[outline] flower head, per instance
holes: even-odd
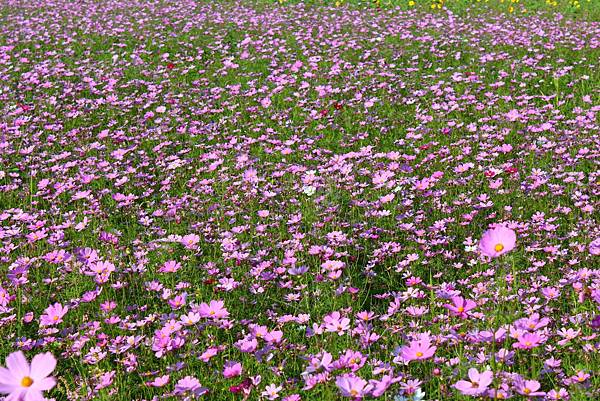
[[[463,319],[467,318],[468,312],[476,307],[477,305],[473,300],[469,300],[459,296],[455,296],[451,298],[453,304],[445,304],[444,307],[448,309],[452,314],[459,317]]]
[[[485,231],[479,244],[479,249],[483,255],[494,258],[502,255],[514,249],[516,242],[516,235],[513,230],[503,226],[501,226]]]
[[[422,360],[430,358],[433,356],[437,348],[431,344],[429,338],[424,338],[416,341],[412,341],[407,345],[403,346],[400,350],[400,355],[403,360],[406,361]]]
[[[365,380],[359,377],[352,375],[343,375],[336,378],[336,385],[339,389],[342,395],[346,397],[359,398],[364,397],[371,387]]]
[[[6,368],[0,366],[0,393],[8,395],[7,400],[15,400],[40,401],[45,399],[42,392],[52,389],[56,384],[56,380],[48,375],[55,369],[57,361],[51,353],[38,354],[33,359],[30,366],[23,353],[19,351],[10,354],[6,359]]]
[[[460,380],[453,386],[464,395],[479,395],[485,392],[490,384],[492,383],[493,376],[493,372],[489,371],[485,371],[480,373],[474,368],[470,368],[468,372],[469,381],[465,380]]]
[[[50,326],[55,325],[61,323],[64,316],[68,311],[68,307],[64,306],[63,307],[60,303],[56,303],[47,307],[44,312],[45,312],[40,318],[40,326]]]

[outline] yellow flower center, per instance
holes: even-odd
[[[494,248],[494,249],[496,252],[500,252],[504,249],[504,245],[500,244],[496,244]]]
[[[33,379],[28,376],[25,376],[21,381],[21,386],[24,387],[30,387],[33,383]]]
[[[458,307],[457,309],[459,313],[465,312],[463,311],[465,310],[464,307],[460,306],[462,307]]]
[[[422,351],[421,353],[420,350],[418,353],[417,351],[415,355],[418,357],[422,357],[424,355]]]
[[[351,396],[355,397],[358,396],[359,392],[355,389],[352,389],[350,392]]]
[[[532,391],[528,388],[526,388],[522,391],[526,394],[528,394]]]

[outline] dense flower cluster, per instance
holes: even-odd
[[[38,401],[43,395],[60,400],[258,399],[287,401],[352,399],[447,400],[472,398],[568,400],[600,399],[600,156],[599,93],[600,23],[534,15],[423,13],[412,10],[176,0],[143,0],[9,0],[0,5],[0,358],[9,357],[0,374],[0,391],[17,400]]]

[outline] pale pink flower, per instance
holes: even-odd
[[[469,380],[470,381],[462,380],[459,381],[453,386],[458,390],[465,395],[480,395],[486,391],[488,387],[492,382],[493,378],[493,372],[489,371],[485,371],[480,373],[474,368],[470,368],[468,372]]]
[[[352,375],[343,375],[337,377],[335,382],[340,391],[343,396],[347,397],[358,398],[362,398],[371,389],[371,385],[368,384],[367,381],[359,377]]]
[[[55,368],[57,361],[51,353],[37,354],[32,360],[30,366],[21,350],[10,354],[6,359],[6,364],[7,368],[0,367],[0,394],[7,394],[6,401],[41,401],[45,399],[42,392],[52,389],[56,384],[55,379],[49,376]]]
[[[479,244],[479,249],[483,255],[494,258],[502,255],[514,249],[516,242],[516,235],[513,230],[503,226],[501,226],[485,231]]]
[[[200,304],[197,312],[201,317],[206,318],[211,318],[215,319],[222,318],[226,318],[229,316],[229,312],[227,310],[224,306],[224,301],[220,300],[214,301],[216,300],[211,300],[209,304],[205,303]]]

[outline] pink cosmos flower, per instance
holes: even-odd
[[[467,318],[469,311],[473,309],[477,306],[475,302],[471,300],[465,299],[459,296],[455,296],[451,298],[453,304],[445,304],[444,307],[448,309],[452,314],[459,317],[463,319]]]
[[[340,336],[344,334],[345,331],[349,330],[350,326],[350,319],[341,316],[341,314],[337,311],[335,311],[330,314],[324,317],[325,331],[330,332],[337,332]]]
[[[265,397],[266,397],[270,400],[274,400],[278,398],[279,398],[279,393],[283,388],[282,386],[278,386],[274,384],[269,384],[271,385],[266,386],[265,390],[260,394]]]
[[[261,106],[265,107],[263,108],[268,108],[272,103],[271,99],[268,97],[264,97],[266,98],[261,99],[260,104],[261,102]]]
[[[336,385],[340,390],[342,395],[346,397],[361,398],[367,394],[371,387],[367,382],[367,381],[359,377],[352,375],[344,375],[336,377]]]
[[[180,263],[173,260],[170,260],[166,262],[158,269],[158,272],[165,273],[171,273],[175,272],[180,269],[182,267]]]
[[[40,326],[50,326],[58,324],[62,322],[62,317],[68,312],[68,307],[64,306],[64,308],[60,303],[56,303],[47,307],[44,312],[45,312],[40,318]]]
[[[198,379],[192,376],[186,376],[177,382],[174,390],[174,394],[184,394],[188,393],[193,395],[197,397],[202,395],[208,392],[208,388],[202,386]]]
[[[525,380],[519,377],[514,383],[515,389],[518,393],[526,396],[531,397],[544,396],[546,392],[541,392],[537,391],[541,386],[539,382],[535,380]]]
[[[229,312],[227,310],[224,306],[224,301],[220,300],[211,300],[209,304],[205,303],[201,303],[197,311],[201,317],[206,318],[214,318],[212,319],[226,318],[229,316]]]
[[[596,255],[594,256],[600,255],[600,238],[597,238],[589,244],[589,253],[592,255]]]
[[[0,306],[7,306],[11,299],[9,292],[0,286]]]
[[[241,363],[234,361],[230,361],[225,363],[223,371],[223,376],[226,378],[230,378],[235,377],[240,375],[242,371],[242,367]]]
[[[169,375],[162,375],[164,376],[157,377],[152,381],[147,383],[148,386],[155,387],[162,387],[166,385],[169,381]]]
[[[195,249],[197,245],[200,240],[199,236],[195,234],[189,234],[182,237],[180,242],[185,248],[190,249]]]
[[[407,345],[403,346],[400,350],[400,356],[406,361],[422,360],[430,358],[433,356],[437,348],[437,347],[431,345],[431,341],[428,338],[419,340],[412,341]]]
[[[516,235],[513,230],[503,226],[501,226],[485,231],[479,244],[479,249],[483,255],[494,258],[498,257],[514,249],[516,242]]]
[[[518,342],[513,344],[513,348],[524,349],[531,349],[538,346],[543,343],[544,338],[535,332],[533,333],[526,332],[518,337]]]
[[[470,368],[468,372],[469,380],[471,381],[461,380],[456,383],[454,387],[458,390],[465,395],[480,395],[486,391],[488,387],[492,382],[493,378],[493,372],[487,371],[480,373],[474,368]]]
[[[559,391],[553,389],[546,394],[546,399],[553,400],[568,400],[569,398],[569,394],[565,388],[562,388],[558,390]]]
[[[550,319],[545,317],[541,319],[539,313],[533,313],[532,315],[526,318],[522,318],[517,320],[514,324],[516,328],[529,331],[535,331],[547,326],[550,322]]]
[[[48,375],[55,369],[57,361],[51,353],[38,354],[33,359],[30,366],[22,352],[18,351],[10,354],[6,359],[6,364],[7,368],[0,367],[0,394],[7,394],[6,401],[40,401],[45,399],[42,392],[52,389],[56,384],[56,380]]]

